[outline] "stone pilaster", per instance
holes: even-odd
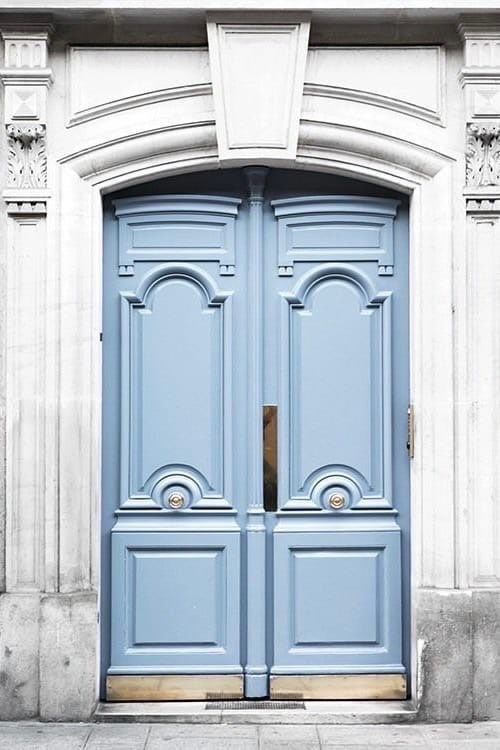
[[[485,664],[485,652],[496,653],[500,650],[499,630],[493,630],[482,613],[498,609],[498,589],[500,585],[500,522],[498,454],[500,450],[500,132],[500,26],[466,25],[461,28],[464,44],[464,66],[462,73],[466,119],[465,173],[466,245],[463,269],[464,300],[456,300],[463,308],[463,336],[456,353],[463,359],[463,391],[458,400],[463,412],[463,458],[466,468],[461,489],[462,499],[457,516],[463,528],[463,562],[462,585],[473,589],[473,623],[472,646],[473,682],[473,718],[500,718],[499,702],[491,699],[500,692],[500,679],[493,657]]]
[[[5,592],[0,599],[2,670],[4,688],[0,708],[1,720],[39,716],[39,687],[40,593],[53,587],[46,565],[46,491],[50,475],[45,448],[47,443],[45,397],[48,375],[45,364],[47,333],[46,314],[48,297],[46,212],[49,197],[46,146],[47,116],[47,93],[52,74],[47,66],[49,30],[46,26],[27,27],[18,30],[4,26],[0,32],[4,46],[4,62],[0,77],[3,87],[3,136],[7,154],[7,173],[3,193],[7,214],[4,258],[6,269],[6,288],[2,297],[5,307],[6,341],[6,497]]]

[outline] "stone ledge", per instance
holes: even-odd
[[[289,724],[392,724],[409,723],[417,720],[417,711],[411,701],[305,701],[305,709],[277,710],[270,709],[256,710],[210,710],[205,702],[110,703],[99,703],[93,717],[96,722],[134,722],[200,724]]]

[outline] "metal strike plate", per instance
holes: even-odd
[[[409,405],[407,412],[407,442],[406,446],[409,458],[412,459],[414,456],[415,440],[414,442],[415,421],[413,405]]]

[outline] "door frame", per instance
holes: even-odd
[[[418,697],[421,681],[417,638],[420,590],[428,586],[452,589],[456,583],[455,558],[454,484],[449,472],[440,471],[440,466],[454,466],[453,299],[453,241],[460,243],[461,222],[452,223],[456,155],[437,152],[418,142],[401,141],[373,132],[309,122],[301,125],[296,161],[267,164],[336,174],[373,182],[410,195],[410,393],[416,416],[415,454],[410,471],[411,597],[411,696]],[[68,566],[74,560],[81,574],[82,588],[100,591],[101,408],[101,346],[100,341],[102,298],[102,194],[168,175],[220,168],[213,125],[204,123],[105,143],[65,156],[60,162],[58,192],[60,225],[54,262],[60,271],[60,331],[58,345],[49,349],[46,365],[59,373],[59,401],[67,407],[60,412],[58,420],[61,470],[59,492],[71,507],[73,516],[61,535],[60,548]],[[96,688],[98,692],[100,665],[100,628],[96,612]],[[72,438],[76,425],[80,425],[82,437],[76,458]],[[75,462],[86,468],[75,484]],[[55,216],[48,228],[53,235],[58,233]],[[81,230],[75,238],[75,220]]]
[[[119,604],[111,606],[110,603],[114,596],[115,585],[118,585],[119,589],[125,585],[123,579],[120,574],[122,562],[121,557],[124,551],[129,546],[124,541],[124,549],[121,546],[122,542],[117,542],[120,536],[119,529],[123,532],[133,532],[140,534],[135,528],[133,524],[133,519],[115,518],[112,517],[112,512],[115,505],[110,496],[109,476],[107,483],[105,479],[103,490],[104,492],[106,484],[108,489],[105,503],[103,497],[103,515],[101,516],[105,525],[102,536],[101,565],[101,573],[102,577],[101,590],[103,597],[101,611],[101,630],[102,634],[101,645],[101,694],[104,699],[114,701],[127,700],[129,697],[131,700],[140,701],[142,696],[152,696],[152,689],[151,685],[155,685],[154,689],[158,691],[157,695],[163,695],[163,700],[169,700],[172,695],[181,695],[189,699],[188,695],[197,696],[200,700],[208,692],[215,692],[222,696],[225,689],[228,698],[232,699],[241,697],[241,686],[234,688],[237,683],[228,678],[227,683],[223,689],[224,677],[230,678],[234,670],[233,666],[225,671],[222,665],[218,671],[213,667],[210,668],[210,672],[217,671],[217,676],[212,678],[217,685],[216,689],[211,688],[207,672],[201,667],[197,670],[200,674],[194,676],[190,667],[186,665],[186,672],[180,666],[176,671],[172,666],[164,665],[164,669],[159,666],[157,670],[158,674],[154,673],[151,667],[145,667],[143,676],[139,676],[139,668],[130,662],[129,674],[124,662],[120,660],[126,656],[121,657],[117,652],[113,650],[113,637],[118,634],[122,632],[123,626],[115,628],[114,634],[111,634],[112,610],[115,609],[120,619],[123,615]],[[246,640],[246,648],[247,658],[241,677],[245,684],[245,697],[250,698],[256,695],[263,696],[262,690],[265,684],[269,689],[271,697],[273,694],[282,696],[284,692],[288,692],[293,691],[291,680],[295,679],[300,681],[304,688],[308,692],[317,696],[326,694],[327,693],[333,697],[336,694],[340,697],[343,691],[347,689],[350,694],[355,695],[357,691],[361,691],[359,698],[368,698],[378,695],[380,699],[384,696],[389,696],[393,699],[399,699],[406,696],[406,687],[410,678],[409,632],[410,617],[409,612],[409,554],[410,550],[409,541],[409,530],[408,525],[409,517],[409,500],[407,490],[405,486],[403,494],[400,499],[404,498],[400,512],[398,526],[401,536],[401,583],[402,589],[400,599],[397,595],[397,591],[393,593],[398,600],[397,606],[400,607],[401,614],[398,618],[401,631],[401,638],[402,662],[406,668],[403,676],[395,670],[389,672],[385,671],[383,665],[379,665],[380,673],[375,665],[371,671],[368,667],[363,667],[359,673],[354,667],[352,672],[347,671],[344,675],[339,665],[339,673],[330,673],[325,661],[325,669],[322,670],[316,665],[316,672],[319,674],[312,674],[313,668],[306,667],[306,675],[302,674],[303,670],[297,665],[295,670],[298,674],[294,676],[286,672],[286,666],[282,659],[288,658],[283,654],[278,658],[276,652],[274,661],[266,659],[265,653],[253,654],[253,658],[249,656],[251,647],[267,651],[271,644],[263,645],[260,637],[257,642],[259,645],[255,646],[253,638],[249,636],[249,640]],[[169,195],[175,196],[173,200],[177,202],[180,194],[185,194],[185,200],[189,202],[191,210],[195,210],[193,206],[196,205],[199,210],[208,210],[201,198],[201,195],[209,195],[212,197],[206,199],[211,201],[239,203],[249,203],[245,210],[243,205],[238,205],[238,216],[245,211],[247,212],[247,220],[251,226],[246,228],[247,232],[252,226],[252,215],[255,219],[255,211],[257,211],[259,222],[264,220],[262,214],[262,202],[269,203],[269,208],[277,203],[279,204],[286,203],[288,199],[276,201],[268,197],[264,199],[263,195],[264,179],[268,180],[268,176],[261,173],[270,171],[266,168],[256,167],[254,168],[241,168],[222,170],[216,173],[212,170],[204,173],[187,173],[187,176],[195,176],[199,175],[204,182],[204,187],[200,186],[198,177],[195,177],[197,183],[190,190],[179,187],[175,183],[168,186],[159,186],[156,192],[152,192],[154,189],[154,183],[149,182],[144,186],[146,190],[145,196],[139,195],[135,195],[131,198],[119,193],[117,194],[112,193],[106,197],[107,209],[105,213],[104,224],[104,234],[105,242],[104,251],[107,255],[104,259],[104,268],[108,268],[105,274],[102,292],[104,302],[109,306],[116,291],[113,285],[113,278],[116,281],[114,272],[109,264],[113,265],[113,260],[123,239],[122,232],[118,227],[124,219],[123,214],[128,217],[129,213],[137,211],[137,206],[141,206],[142,210],[154,214],[160,210],[159,205],[168,204],[168,199]],[[408,243],[408,203],[403,195],[394,191],[390,195],[382,196],[373,195],[373,191],[367,186],[364,190],[363,186],[367,183],[360,183],[358,180],[357,187],[354,191],[356,197],[349,202],[349,210],[357,212],[364,219],[366,215],[361,207],[355,208],[351,207],[351,201],[358,202],[363,205],[365,211],[371,211],[375,213],[393,210],[396,212],[396,206],[400,206],[394,216],[394,245],[399,249],[396,251],[405,256],[405,260],[400,259],[397,263],[397,267],[403,266],[400,272],[406,276],[407,269]],[[258,584],[253,580],[251,596],[247,587],[248,581],[245,574],[241,581],[241,596],[243,598],[239,605],[247,612],[247,621],[241,625],[241,630],[251,632],[252,634],[262,626],[260,608],[258,605],[255,613],[255,596],[260,601],[262,596],[266,597],[268,605],[271,599],[266,594],[265,590],[264,579],[267,578],[268,586],[272,589],[268,576],[269,574],[262,570],[262,581]],[[306,205],[309,202],[316,207],[318,198],[314,197],[323,194],[329,196],[328,189],[325,185],[325,173],[314,171],[308,172],[309,178],[309,184],[305,188],[303,184],[302,172],[295,170],[284,169],[274,168],[281,173],[281,179],[287,181],[287,189],[291,189],[288,180],[298,183],[294,185],[294,191]],[[252,514],[251,519],[251,530],[253,534],[244,533],[247,528],[244,522],[241,528],[241,541],[243,549],[247,548],[246,557],[252,555],[254,562],[250,567],[257,569],[259,566],[259,559],[265,552],[264,548],[267,544],[264,525],[261,528],[261,523],[255,513],[261,514],[258,505],[251,510]],[[115,367],[119,369],[116,351],[113,342],[115,338],[113,331],[118,323],[118,320],[114,321],[115,325],[110,331],[109,318],[108,319],[107,328],[105,320],[103,320],[103,332],[104,330],[103,344],[104,350],[103,355],[106,362],[106,347],[110,347],[107,360],[108,364],[104,366],[104,380],[106,384],[106,372],[114,371]],[[286,543],[284,549],[281,543],[289,538],[290,532],[296,532],[297,528],[293,524],[287,531],[278,523],[280,527],[279,531],[283,532],[274,537],[274,557],[269,549],[265,556],[268,563],[272,568],[272,560],[273,556],[275,565],[278,557],[281,561],[283,565],[283,555],[286,555]],[[114,432],[116,428],[113,415],[119,412],[116,393],[110,394],[110,384],[108,379],[105,391],[111,400],[112,406],[103,402],[103,417],[105,421],[103,439],[106,444],[106,424],[111,426]],[[404,433],[406,414],[407,395],[405,387],[404,400],[404,404],[398,401],[398,409],[395,413],[399,425],[397,429],[397,441],[402,453],[404,448],[404,443],[406,440]],[[325,265],[325,261],[316,258],[314,262],[315,266],[307,272],[305,278],[303,275],[304,271],[297,269],[295,282],[290,282],[291,285],[287,293],[287,297],[292,293],[290,289],[295,289],[299,279],[302,279],[301,284],[306,282],[306,278],[309,279],[308,288],[312,278],[319,274],[319,269]],[[404,365],[404,369],[409,368],[409,343],[406,329],[401,335],[400,342],[398,346],[399,362]],[[353,186],[344,184],[343,181],[349,178],[336,178],[337,180],[333,194],[350,195]],[[260,253],[262,249],[262,239],[259,232],[257,237],[253,237],[250,229],[250,238],[246,249],[250,251],[251,246]],[[404,293],[404,302],[398,309],[403,313],[403,304],[406,311],[409,307],[408,280],[403,283]],[[241,186],[240,193],[234,191],[238,189],[237,185],[238,177],[235,177],[235,171],[243,180],[248,182],[247,189]],[[114,566],[113,559],[116,563],[115,553],[117,548],[116,545],[120,546],[120,561],[115,569],[115,579],[112,572]],[[373,281],[374,284],[381,283],[377,288],[379,292],[387,287],[382,280],[377,275]],[[384,558],[388,554],[392,556],[394,552],[394,547],[390,544],[384,544],[385,553]],[[260,667],[256,668],[252,665],[265,663],[268,665],[266,674],[261,674]],[[142,290],[141,273],[136,267],[137,281],[132,284],[133,287],[138,283]],[[110,447],[108,442],[108,447],[103,450],[103,460],[106,461],[106,457],[110,457]],[[150,535],[145,534],[141,542],[134,542],[134,547],[137,543],[141,546],[150,544],[145,538]],[[272,209],[267,215],[266,222],[272,217],[273,222],[276,222],[276,218]],[[113,545],[110,544],[109,533],[112,531],[116,532]],[[117,599],[120,603],[126,595],[126,586],[121,595],[118,595]],[[260,408],[259,406],[257,418],[254,423],[260,428]],[[155,686],[159,675],[161,675],[161,688]],[[405,458],[404,470],[408,472],[408,477],[407,482],[409,479],[409,464],[406,464]],[[261,437],[260,431],[253,433],[257,440]],[[216,183],[212,184],[212,176],[216,176],[219,178]],[[265,627],[268,637],[272,637],[269,627]],[[242,641],[240,639],[240,645],[243,650],[241,654],[242,658],[245,651]],[[251,261],[248,272],[251,276],[253,267]],[[280,665],[273,674],[272,666],[276,667],[276,662]],[[127,280],[124,287],[127,289],[132,285]],[[258,530],[264,531],[264,536],[254,533]],[[255,179],[257,182],[257,197],[254,188]],[[157,258],[156,263],[164,263],[166,259],[161,260]],[[252,602],[248,600],[253,598],[254,602],[254,610],[252,613]],[[222,212],[224,207],[220,204],[217,210]],[[261,464],[261,459],[254,468],[257,470]],[[175,180],[176,176],[170,176],[167,180]],[[175,533],[175,529],[169,529],[169,534]],[[336,262],[330,257],[329,262],[331,264]],[[354,260],[350,262],[354,262],[359,271],[360,267]],[[393,394],[391,393],[390,400],[393,405]],[[116,450],[118,446],[114,444],[112,452]],[[140,192],[142,183],[135,192]],[[279,195],[274,187],[274,196]],[[199,686],[205,679],[205,685],[202,687]],[[225,179],[224,174],[229,171],[229,175]],[[262,396],[256,399],[260,404]],[[297,196],[295,199],[291,199],[293,203],[298,200]],[[110,308],[106,307],[108,317]],[[323,179],[319,182],[319,186],[316,178]],[[111,365],[110,358],[114,361],[114,365]],[[114,291],[111,294],[109,284]],[[111,552],[111,547],[115,548],[115,552]],[[200,680],[196,681],[199,676],[202,682],[199,685]],[[159,530],[150,528],[151,532]],[[132,525],[129,527],[129,520],[132,521]],[[119,584],[116,578],[117,573],[119,578]],[[286,177],[287,173],[290,173],[290,178]],[[191,256],[191,261],[197,263]],[[255,293],[255,283],[252,289]],[[123,646],[119,649],[122,654]],[[242,603],[246,599],[246,606]],[[393,535],[389,534],[386,540]],[[397,640],[397,637],[394,638],[394,644]],[[346,200],[341,197],[339,201]],[[190,196],[195,199],[190,201]],[[277,580],[282,580],[280,575]],[[395,607],[396,601],[392,600]],[[164,195],[164,189],[168,190]],[[324,522],[328,524],[328,518]],[[178,687],[182,684],[182,690]],[[397,454],[401,455],[399,449]],[[335,197],[331,199],[335,202]],[[377,202],[375,206],[371,204]],[[175,262],[171,258],[170,262]],[[154,271],[149,271],[150,275]],[[391,371],[393,376],[395,371]],[[316,527],[314,531],[319,531]],[[122,535],[127,537],[127,533]],[[388,552],[390,548],[393,552]],[[278,550],[282,551],[278,555]],[[270,653],[266,655],[270,658]],[[156,700],[161,700],[157,696]],[[175,699],[180,700],[180,696]],[[245,537],[246,542],[242,541]],[[359,537],[356,541],[360,542]],[[121,637],[118,635],[119,642]],[[251,402],[255,400],[252,397]],[[115,439],[119,442],[117,436]],[[133,699],[129,696],[135,696]],[[226,195],[231,197],[225,198]],[[400,205],[403,201],[404,205]],[[242,557],[242,565],[244,566]],[[245,664],[243,660],[242,666]],[[316,680],[316,684],[312,684]],[[250,495],[255,494],[251,492]],[[397,504],[399,507],[399,500]],[[115,653],[114,657],[111,655]],[[243,258],[244,266],[245,262]]]

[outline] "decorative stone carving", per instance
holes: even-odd
[[[36,69],[45,68],[47,64],[47,47],[48,35],[53,28],[48,25],[34,25],[22,30],[12,30],[8,28],[4,28],[2,32],[2,37],[4,41],[4,63],[6,68],[13,69]]]
[[[44,188],[47,184],[47,161],[45,143],[45,125],[10,125],[6,128],[8,140],[8,187],[28,189],[33,188]]]
[[[500,120],[500,26],[495,26],[491,24],[467,24],[459,27],[464,43],[464,66],[461,71],[460,78],[464,91],[466,118],[469,122],[477,121],[481,126],[485,120]],[[493,184],[481,182],[481,186]]]
[[[466,166],[466,187],[483,187],[500,186],[500,125],[492,123],[475,123],[468,124],[467,133]]]
[[[46,25],[35,25],[18,30],[7,25],[1,31],[4,47],[4,66],[0,71],[0,79],[3,83],[4,103],[4,122],[6,130],[8,153],[8,171],[6,189],[2,192],[9,214],[45,213],[47,194],[46,115],[47,90],[52,81],[51,70],[47,68],[49,39],[52,28]]]
[[[310,23],[308,17],[299,17],[286,23],[231,22],[215,16],[209,16],[207,22],[210,64],[214,97],[219,158],[222,164],[259,163],[263,158],[293,162],[296,155]],[[248,70],[252,70],[252,76],[248,76]]]

